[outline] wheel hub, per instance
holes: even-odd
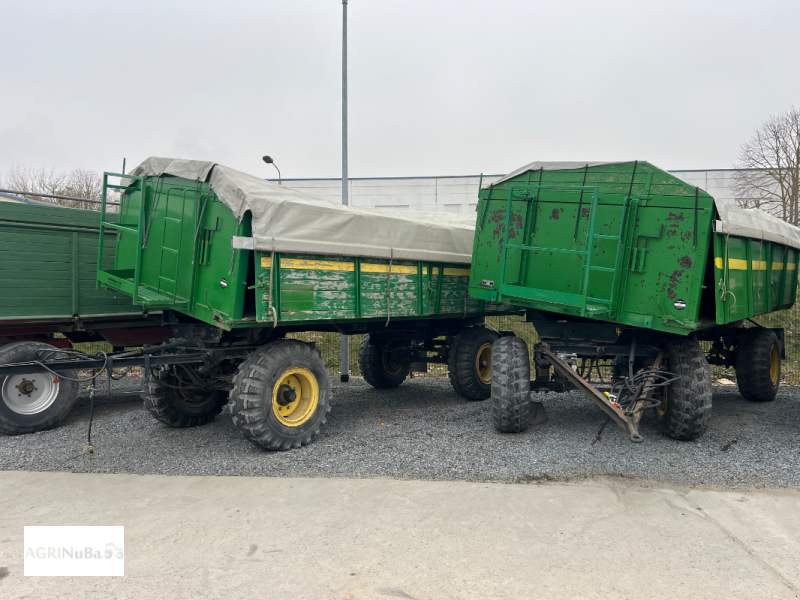
[[[26,395],[30,396],[32,392],[38,390],[34,385],[34,381],[25,380],[23,376],[22,380],[16,387],[19,391],[20,395]]]
[[[281,406],[288,406],[297,399],[297,393],[291,386],[284,384],[279,387],[277,395],[277,403]]]
[[[58,378],[45,373],[40,374],[14,375],[6,377],[2,384],[2,400],[9,409],[18,414],[27,415],[33,415],[44,411],[54,403],[58,396],[60,387]]]
[[[395,375],[400,373],[403,370],[404,366],[402,363],[398,363],[393,360],[391,353],[384,351],[382,359],[383,365],[386,372],[391,375]]]

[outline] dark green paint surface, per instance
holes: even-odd
[[[98,212],[52,206],[0,203],[0,290],[0,320],[16,320],[46,318],[66,318],[113,315],[140,314],[142,308],[133,306],[130,296],[96,288],[96,273],[100,216]],[[104,253],[108,260],[113,259],[115,239],[109,232],[106,236]]]

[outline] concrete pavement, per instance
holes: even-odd
[[[796,598],[800,589],[800,493],[795,490],[694,490],[609,481],[539,485],[412,481],[384,479],[289,479],[233,477],[180,477],[54,473],[1,472],[0,485],[0,566],[9,570],[0,580],[0,598],[163,598],[356,599],[539,598]],[[23,578],[23,525],[125,525],[125,578]]]

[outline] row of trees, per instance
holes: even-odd
[[[783,113],[771,117],[760,126],[749,140],[742,144],[736,173],[734,175],[734,189],[739,205],[745,208],[759,208],[796,226],[800,226],[800,110],[793,107]]]
[[[100,205],[96,203],[42,197],[33,194],[40,193],[93,200],[102,200],[102,178],[97,172],[87,169],[78,168],[71,171],[58,173],[53,169],[36,169],[31,167],[16,165],[12,165],[0,180],[0,188],[20,191],[19,196],[29,199],[63,206],[93,210],[99,210]]]

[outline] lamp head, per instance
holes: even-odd
[[[263,161],[268,164],[272,164],[274,162],[272,158],[269,156],[263,156]]]

